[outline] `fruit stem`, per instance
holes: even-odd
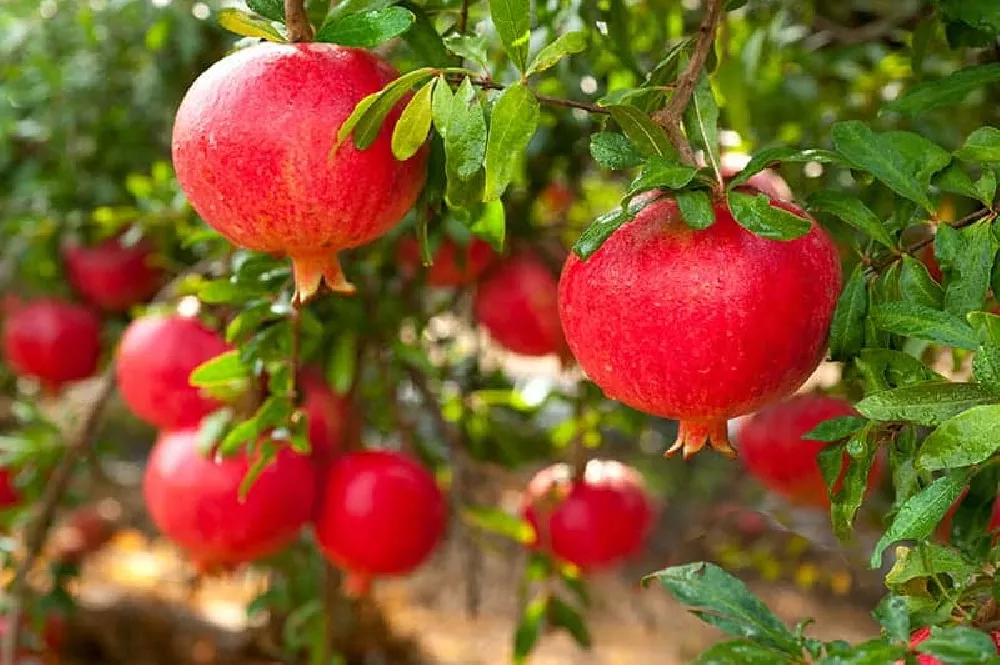
[[[293,298],[293,305],[300,306],[315,296],[324,281],[333,292],[345,295],[353,295],[356,291],[356,287],[346,279],[336,254],[331,255],[322,254],[313,256],[300,256],[292,258],[293,275],[296,289]]]
[[[307,42],[312,41],[314,35],[313,28],[310,22],[304,6],[304,0],[285,0],[284,2],[287,32],[289,41],[294,42]]]
[[[674,444],[663,456],[670,457],[678,452],[682,452],[683,459],[688,460],[708,444],[710,448],[730,458],[736,458],[737,452],[730,444],[728,439],[727,422],[724,418],[717,420],[680,420],[678,435]]]

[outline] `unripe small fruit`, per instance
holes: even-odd
[[[36,379],[48,390],[54,391],[68,383],[89,378],[97,369],[101,351],[101,321],[91,310],[83,306],[55,299],[40,299],[15,306],[3,322],[2,339],[3,359],[18,376]]]
[[[764,407],[742,424],[736,436],[740,459],[747,471],[768,489],[799,505],[822,508],[830,506],[827,491],[816,456],[829,444],[802,438],[821,423],[833,418],[858,415],[850,403],[839,398],[812,394],[801,394]],[[869,488],[875,486],[881,477],[882,463],[876,456],[868,480]],[[845,465],[833,490],[839,489],[847,470]],[[844,453],[844,462],[849,457]]]
[[[157,291],[163,279],[164,271],[153,263],[155,248],[147,238],[131,246],[124,245],[119,235],[105,240],[93,246],[69,245],[63,248],[63,258],[68,280],[76,292],[83,298],[106,311],[121,312],[152,297]]]
[[[543,260],[527,250],[521,250],[500,261],[482,280],[477,287],[474,303],[474,314],[477,321],[487,330],[494,341],[512,352],[528,356],[539,356],[564,353],[566,347],[560,323],[557,302],[557,279]]]
[[[415,569],[428,558],[442,538],[446,525],[447,507],[443,494],[431,474],[416,461],[404,454],[381,450],[368,450],[347,454],[334,462],[326,479],[316,524],[316,533],[321,549],[328,559],[348,572],[356,589],[362,590],[372,578],[405,574]]]
[[[521,512],[534,531],[532,545],[584,570],[596,570],[610,567],[636,553],[642,546],[651,528],[653,509],[640,476],[636,471],[618,461],[592,460],[587,463],[583,479],[573,480],[571,468],[565,464],[557,464],[540,471],[529,483]]]
[[[348,418],[350,414],[350,404],[347,398],[336,394],[326,382],[321,372],[313,367],[302,368],[299,374],[299,385],[303,397],[301,408],[305,411],[308,421],[308,438],[310,443],[312,457],[322,465],[329,463],[338,455],[342,447]]]
[[[250,488],[244,501],[239,498],[239,489],[250,468],[250,461],[245,451],[223,458],[203,455],[198,446],[198,430],[193,428],[161,433],[150,455],[144,478],[144,496],[151,519],[165,536],[185,550],[194,561],[205,567],[237,565],[276,553],[293,541],[312,515],[317,493],[318,472],[312,461],[281,444],[275,458],[262,472]]]
[[[442,241],[433,255],[433,264],[426,268],[426,277],[428,285],[438,287],[457,287],[472,283],[497,259],[497,254],[489,244],[478,237],[473,237],[466,246],[460,247],[455,240],[447,238]],[[397,259],[404,275],[411,276],[415,275],[422,265],[419,241],[415,238],[408,236],[399,241],[397,251]]]
[[[203,395],[198,388],[191,385],[189,378],[193,370],[203,363],[231,349],[220,335],[208,328],[196,319],[173,315],[150,315],[133,321],[122,336],[116,359],[116,376],[122,398],[136,416],[160,429],[174,429],[197,425],[205,416],[221,406],[219,402]]]

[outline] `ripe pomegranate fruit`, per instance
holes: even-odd
[[[197,425],[203,417],[220,406],[219,402],[201,394],[200,390],[190,384],[189,378],[192,371],[201,364],[229,350],[229,346],[222,337],[196,319],[173,315],[150,315],[133,321],[122,336],[118,351],[116,370],[118,385],[123,399],[136,416],[161,429],[173,429]]]
[[[310,459],[284,446],[251,487],[244,502],[239,499],[238,491],[250,467],[246,451],[224,458],[205,457],[198,449],[198,429],[190,428],[161,433],[152,450],[145,473],[144,494],[149,513],[157,528],[169,539],[187,551],[192,559],[204,567],[237,565],[277,552],[295,539],[303,525],[311,518],[317,494],[317,469]]]
[[[543,260],[526,250],[520,250],[499,262],[480,282],[475,293],[474,308],[475,318],[498,344],[516,353],[529,356],[540,356],[565,352],[565,344],[557,304],[557,280]]]
[[[79,245],[68,245],[63,248],[63,260],[69,282],[79,295],[96,306],[111,312],[121,312],[152,297],[157,291],[163,279],[164,271],[152,262],[156,250],[151,241],[144,239],[131,246],[124,245],[121,236],[109,238],[91,247]]]
[[[678,439],[667,455],[682,450],[686,459],[708,444],[727,455],[735,454],[728,442],[725,420],[750,412],[797,389],[818,365],[826,347],[827,333],[841,285],[841,270],[836,248],[827,234],[804,211],[789,203],[771,200],[771,204],[810,221],[813,230],[791,242],[770,240],[751,233],[736,223],[726,205],[715,205],[716,223],[700,232],[684,224],[674,198],[650,199],[632,220],[623,225],[585,262],[573,253],[565,263],[559,286],[559,310],[569,348],[586,373],[607,395],[639,410],[680,421]]]
[[[401,453],[381,450],[367,450],[348,454],[335,461],[330,469],[319,505],[316,533],[321,548],[327,558],[348,572],[352,589],[362,593],[374,577],[406,574],[419,566],[432,552],[442,537],[446,526],[447,506],[443,495],[431,474],[415,460]]]
[[[472,283],[498,258],[496,253],[488,243],[477,237],[473,237],[467,246],[461,247],[453,240],[449,238],[443,240],[433,255],[433,264],[427,268],[427,284],[437,287],[457,287]],[[419,240],[408,235],[399,241],[397,252],[397,259],[404,275],[414,276],[421,267],[421,258]]]
[[[765,169],[750,177],[744,185],[765,194],[773,199],[791,202],[794,197],[786,181],[773,169]],[[726,183],[737,175],[746,165],[750,160],[750,156],[740,153],[731,152],[721,155],[721,175]]]
[[[364,50],[323,43],[263,44],[237,51],[208,68],[188,90],[177,112],[172,139],[173,161],[181,187],[202,219],[235,244],[253,250],[284,253],[291,257],[299,300],[309,299],[324,281],[337,292],[350,293],[354,289],[343,275],[336,255],[338,251],[367,243],[394,227],[414,204],[425,181],[426,147],[405,162],[396,161],[390,149],[391,134],[408,98],[401,100],[389,113],[375,141],[363,152],[348,139],[334,152],[338,131],[360,100],[397,78],[397,72],[382,58]]]
[[[529,483],[522,509],[523,518],[533,527],[534,537],[531,546],[545,551],[584,570],[595,570],[609,567],[636,553],[642,546],[652,525],[653,509],[640,476],[635,470],[617,461],[592,460],[587,463],[583,479],[573,479],[571,468],[565,464],[556,464],[540,471]]]
[[[302,368],[299,374],[299,384],[303,398],[301,407],[306,413],[308,424],[308,437],[312,451],[312,457],[324,465],[332,460],[338,453],[342,445],[348,417],[350,412],[348,399],[336,394],[326,382],[321,372],[313,367]]]
[[[40,299],[17,306],[9,313],[4,322],[1,340],[4,360],[18,376],[36,378],[46,390],[55,391],[65,384],[91,377],[96,372],[101,351],[101,321],[91,310],[83,306],[55,299]]]
[[[736,436],[741,459],[748,472],[770,490],[799,505],[821,508],[829,507],[829,499],[817,459],[819,452],[828,444],[802,438],[823,421],[838,417],[858,415],[850,403],[838,398],[814,394],[801,394],[764,407],[742,425]],[[880,459],[876,457],[868,478],[868,488],[875,486],[881,478],[882,466]],[[845,465],[834,489],[839,489],[847,470]]]
[[[20,500],[19,494],[14,483],[14,478],[15,472],[10,469],[0,468],[0,511],[15,506]]]
[[[915,647],[930,637],[931,631],[930,627],[921,627],[911,633],[909,644],[911,649]],[[942,661],[936,657],[928,654],[916,654],[916,659],[919,665],[943,665]],[[989,634],[1000,654],[1000,630],[994,630]],[[895,665],[905,665],[905,660],[896,660]]]

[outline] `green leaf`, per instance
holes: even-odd
[[[333,150],[333,155],[347,137],[353,133],[355,147],[361,150],[367,149],[376,139],[384,121],[390,111],[410,90],[412,86],[434,75],[435,70],[431,68],[423,68],[408,73],[391,82],[384,88],[363,98],[338,130],[337,141]],[[447,86],[437,85],[436,89],[447,88]]]
[[[245,380],[251,376],[250,369],[241,361],[239,350],[232,350],[219,355],[201,364],[192,371],[189,377],[189,382],[191,386],[199,387]]]
[[[846,652],[831,653],[817,662],[817,665],[885,665],[896,662],[906,656],[904,646],[888,644],[879,637],[860,644],[850,646]]]
[[[916,133],[903,131],[890,131],[880,134],[880,139],[887,145],[893,148],[907,159],[909,165],[908,170],[913,173],[917,180],[925,190],[929,187],[933,175],[947,166],[952,160],[951,155],[941,147]]]
[[[344,395],[348,392],[354,380],[357,360],[357,333],[345,330],[338,335],[334,343],[333,349],[329,356],[326,371],[326,377],[329,384],[337,394]]]
[[[204,282],[198,289],[198,299],[209,304],[246,302],[258,295],[254,289],[245,289],[242,284],[238,284],[227,278]]]
[[[443,38],[444,45],[451,52],[467,60],[471,60],[488,72],[490,68],[489,63],[489,57],[487,51],[488,42],[486,37],[482,35],[461,35],[453,34]]]
[[[869,563],[872,569],[880,566],[883,552],[890,544],[903,540],[923,540],[932,534],[937,525],[960,495],[967,485],[969,474],[964,470],[950,473],[937,479],[905,502],[898,511],[889,526],[876,545]]]
[[[801,150],[784,146],[777,146],[762,150],[755,154],[739,173],[731,179],[727,187],[730,190],[748,182],[751,177],[762,171],[772,164],[778,162],[785,162],[800,163],[805,162],[836,163],[845,164],[844,160],[836,153],[824,150]]]
[[[976,191],[978,195],[977,198],[980,202],[983,202],[985,207],[992,208],[993,202],[995,198],[997,189],[997,170],[993,169],[984,169],[975,184]]]
[[[970,134],[961,148],[955,152],[956,156],[966,161],[983,162],[1000,162],[1000,129],[987,126],[978,129]],[[1000,63],[992,65],[1000,75]]]
[[[586,33],[578,31],[561,34],[557,39],[541,49],[532,61],[525,73],[526,77],[543,71],[552,67],[567,55],[582,52],[587,46]]]
[[[878,442],[873,424],[870,424],[850,437],[843,448],[849,454],[847,470],[844,474],[842,486],[832,497],[831,510],[831,521],[838,538],[845,540],[849,537],[856,515],[862,504],[867,490],[871,467],[878,449]],[[830,487],[829,481],[837,478],[824,477]]]
[[[990,458],[1000,447],[1000,439],[996,436],[1000,425],[1000,404],[974,407],[944,422],[923,441],[917,461],[918,467],[927,470],[933,470],[963,467],[978,464]]]
[[[408,10],[415,15],[415,21],[407,31],[403,33],[402,38],[418,60],[428,66],[443,68],[448,67],[454,64],[442,38],[428,14],[418,5],[410,1],[405,1],[398,4]]]
[[[834,442],[839,441],[852,435],[864,427],[868,421],[864,418],[856,416],[843,416],[829,419],[820,423],[807,433],[802,436],[803,439],[827,442]]]
[[[819,210],[834,215],[888,248],[892,249],[895,245],[888,231],[879,218],[860,200],[850,195],[832,190],[819,190],[810,195],[807,201],[807,208],[811,211]]]
[[[937,238],[938,250],[947,250],[939,258],[946,285],[944,300],[945,310],[958,316],[965,316],[969,311],[981,309],[986,300],[990,285],[994,261],[998,247],[998,243],[992,231],[992,225],[987,221],[983,221],[956,231],[949,227],[942,227]],[[948,239],[947,246],[944,239]]]
[[[518,155],[523,154],[537,128],[540,115],[539,104],[533,92],[522,83],[518,82],[506,88],[495,102],[492,112],[485,156],[485,201],[497,200],[507,187],[513,175],[513,170]]]
[[[639,201],[632,201],[627,209],[617,208],[596,218],[581,235],[571,250],[581,258],[585,260],[598,250],[603,244],[620,226],[634,217],[637,212],[649,202]]]
[[[986,344],[1000,345],[1000,316],[986,312],[978,311],[967,314],[966,319],[975,331],[981,343]]]
[[[640,193],[660,188],[679,189],[691,182],[697,172],[695,167],[680,164],[674,161],[657,157],[650,157],[643,166],[639,174],[630,184],[626,192],[626,197],[630,198]]]
[[[992,83],[1000,82],[1000,64],[993,63],[962,69],[942,79],[918,84],[905,94],[885,105],[884,109],[906,114],[916,114],[945,105],[961,103],[969,92]]]
[[[285,19],[284,4],[283,0],[246,0],[246,4],[251,10],[264,17],[272,21],[283,23]]]
[[[995,398],[977,384],[973,383],[923,383],[897,388],[868,395],[856,405],[857,411],[874,420],[886,422],[903,421],[929,426],[935,426],[975,406],[992,403]]]
[[[979,346],[973,329],[959,318],[949,313],[906,302],[894,302],[877,305],[872,313],[873,322],[879,328],[893,333],[938,343],[943,345],[972,350]]]
[[[687,107],[684,112],[684,125],[688,136],[694,145],[703,150],[708,164],[714,172],[721,175],[721,161],[719,153],[718,128],[719,109],[713,94],[706,74],[702,72]]]
[[[600,11],[599,17],[606,23],[608,31],[608,37],[612,51],[624,67],[634,75],[638,80],[644,76],[644,71],[639,65],[633,52],[633,36],[628,22],[632,12],[626,7],[624,0],[611,0]]]
[[[935,577],[939,575],[949,575],[955,584],[960,584],[976,571],[976,566],[969,562],[958,550],[931,542],[925,542],[918,545],[916,549],[902,548],[902,553],[898,552],[893,567],[886,576],[886,585],[891,588],[899,587],[912,580],[925,577]]]
[[[517,67],[522,72],[526,71],[528,53],[530,42],[531,12],[530,0],[490,0],[489,7],[493,22],[506,50]]]
[[[433,89],[438,79],[433,79],[422,86],[412,98],[403,111],[393,131],[391,145],[393,153],[397,160],[404,161],[414,156],[425,143],[431,127],[432,119],[431,102]]]
[[[211,450],[220,440],[232,421],[235,415],[233,409],[225,407],[216,410],[203,418],[199,426],[197,447],[205,454],[210,454]]]
[[[864,345],[864,324],[868,310],[868,290],[863,266],[859,263],[855,267],[838,299],[831,325],[829,346],[832,359],[836,361],[848,360],[857,354]]]
[[[759,236],[774,240],[788,241],[804,236],[812,229],[812,224],[808,220],[771,205],[770,199],[762,194],[748,194],[730,190],[727,195],[729,206],[736,221],[747,230]]]
[[[444,136],[449,175],[454,174],[461,180],[469,180],[479,171],[483,164],[486,153],[487,127],[483,110],[478,95],[469,78],[465,78],[452,99],[451,109],[447,123],[447,132]]]
[[[639,153],[626,136],[615,132],[596,132],[590,136],[590,153],[600,166],[613,170],[629,169],[639,165],[643,162],[643,156]]]
[[[563,628],[571,635],[578,646],[584,649],[590,649],[592,645],[592,638],[581,614],[575,609],[558,597],[552,596],[549,601],[548,616],[550,625],[554,628]]]
[[[315,41],[339,44],[343,46],[363,48],[373,48],[407,31],[414,24],[415,15],[404,7],[392,6],[379,10],[329,18],[316,33]]]
[[[901,262],[901,267],[898,285],[902,298],[909,302],[934,309],[938,309],[943,305],[944,293],[941,287],[930,275],[925,265],[921,262],[908,255],[903,255]]]
[[[714,564],[705,562],[697,562],[664,569],[643,578],[644,586],[657,579],[677,600],[689,608],[694,615],[730,635],[748,639],[758,644],[792,654],[797,653],[799,649],[796,638],[788,629],[742,582]]]
[[[933,205],[926,192],[910,169],[910,160],[860,121],[842,121],[834,124],[831,131],[834,144],[838,152],[842,155],[855,167],[868,172],[898,194],[919,204],[926,210],[933,212]]]
[[[711,226],[715,221],[715,212],[709,194],[702,190],[681,190],[673,193],[683,219],[688,226],[697,230],[702,230]]]
[[[286,42],[285,37],[276,29],[272,26],[271,22],[257,15],[235,8],[222,8],[217,11],[217,20],[220,26],[229,31],[238,35],[255,38],[261,38],[273,42]]]
[[[934,184],[943,191],[957,194],[980,201],[985,206],[990,206],[992,202],[992,195],[988,190],[988,182],[981,187],[972,181],[970,177],[958,163],[952,163],[937,175]]]
[[[695,660],[691,661],[692,665],[778,665],[782,663],[795,663],[794,659],[790,655],[779,652],[749,640],[732,640],[734,641],[718,642],[699,654]]]
[[[484,205],[481,214],[471,226],[470,230],[477,236],[489,243],[497,253],[501,253],[504,249],[506,225],[505,209],[501,200],[495,200]]]
[[[985,389],[995,396],[1000,396],[1000,347],[991,344],[980,347],[973,361],[973,372],[977,382]]]
[[[677,153],[662,128],[658,125],[645,113],[634,106],[622,105],[614,105],[607,107],[616,123],[620,126],[631,142],[641,154],[648,157],[655,156],[671,159],[677,159]]]
[[[984,663],[997,656],[997,649],[990,635],[980,630],[967,626],[933,626],[929,637],[916,646],[917,651],[923,654],[929,654],[938,658],[943,662],[978,663]]]
[[[507,538],[521,544],[531,543],[535,537],[534,530],[528,522],[497,508],[489,507],[473,507],[466,508],[462,512],[462,518],[467,524],[487,532]]]
[[[882,599],[873,612],[873,616],[886,631],[886,635],[890,641],[903,642],[908,641],[910,632],[910,619],[905,599],[899,596],[889,594]]]
[[[858,368],[866,379],[866,392],[875,392],[893,387],[899,387],[931,381],[945,381],[946,378],[927,367],[916,358],[902,352],[886,349],[863,349],[855,362]]]
[[[528,604],[517,625],[514,637],[514,665],[524,665],[540,637],[545,624],[549,599],[546,594],[535,598]]]

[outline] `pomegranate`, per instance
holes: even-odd
[[[84,306],[55,299],[40,299],[16,306],[5,319],[1,339],[4,360],[17,375],[37,379],[47,390],[54,391],[67,383],[88,378],[97,370],[101,349],[101,322],[93,312]]]
[[[164,271],[152,262],[156,247],[146,238],[131,246],[124,245],[120,236],[107,239],[92,247],[69,245],[63,249],[63,258],[69,282],[79,295],[98,307],[111,312],[121,312],[149,299],[156,293],[162,283]]]
[[[173,429],[197,425],[205,415],[220,407],[220,403],[204,395],[189,382],[190,372],[203,363],[231,349],[223,338],[196,319],[172,315],[150,315],[133,321],[123,334],[118,351],[116,370],[119,389],[125,402],[138,417],[161,429]]]
[[[353,591],[364,592],[373,577],[405,574],[419,566],[432,552],[442,537],[446,526],[447,508],[444,496],[430,473],[416,461],[402,453],[380,450],[368,450],[346,454],[332,465],[321,497],[316,532],[320,546],[327,558],[347,571]]]
[[[770,240],[753,234],[736,223],[726,205],[715,205],[715,224],[698,232],[684,224],[674,198],[649,199],[633,220],[623,225],[586,261],[572,254],[565,263],[559,286],[559,309],[569,348],[586,373],[608,396],[642,411],[680,421],[678,439],[667,455],[683,450],[685,460],[707,444],[728,455],[736,454],[727,441],[726,420],[750,412],[797,389],[820,363],[841,283],[841,271],[836,248],[827,234],[804,211],[789,203],[771,200],[771,204],[810,221],[813,230],[791,242]]]
[[[533,528],[535,535],[531,545],[584,570],[595,570],[609,567],[634,554],[641,548],[651,528],[653,513],[652,504],[645,491],[641,477],[636,471],[618,461],[592,460],[587,463],[583,478],[574,481],[571,468],[565,464],[556,464],[541,471],[529,482],[522,510],[523,517]]]
[[[823,508],[829,507],[829,498],[816,457],[827,443],[802,438],[823,421],[838,417],[858,415],[850,403],[838,398],[813,394],[801,394],[763,408],[743,424],[736,435],[741,459],[748,472],[770,490],[799,505]],[[882,467],[880,459],[876,457],[868,478],[868,488],[875,486],[881,477]],[[834,489],[839,489],[847,470],[845,465]]]
[[[334,458],[342,447],[347,421],[350,412],[348,399],[338,395],[329,387],[320,371],[312,366],[301,369],[298,380],[303,398],[301,408],[305,411],[308,422],[308,437],[314,459],[325,465]]]
[[[951,541],[951,527],[952,519],[955,513],[968,493],[968,489],[965,489],[943,517],[936,530],[935,534],[938,539],[946,543]],[[994,502],[990,521],[987,526],[987,532],[993,534],[994,543],[1000,537],[1000,533],[995,533],[1000,531],[1000,495]]]
[[[929,273],[932,278],[940,284],[943,279],[943,273],[940,265],[935,256],[934,245],[932,243],[925,246],[919,251],[918,256],[919,260],[923,262]]]
[[[932,630],[928,627],[921,627],[911,633],[909,645],[911,649],[915,647],[929,638]],[[943,665],[942,661],[936,657],[928,654],[916,654],[916,660],[919,665]],[[994,630],[989,634],[1000,654],[1000,630]],[[905,665],[905,660],[897,660],[895,665]]]
[[[547,265],[536,255],[526,250],[521,250],[502,260],[483,279],[477,287],[474,304],[474,316],[497,343],[513,352],[528,356],[540,356],[564,352],[565,346],[557,304],[557,281]]]
[[[771,198],[789,202],[793,200],[793,195],[786,181],[775,171],[771,169],[765,169],[750,177],[744,185],[765,194]],[[726,182],[736,176],[746,165],[750,160],[750,156],[740,153],[731,152],[721,155],[721,174]]]
[[[433,264],[427,268],[427,284],[437,287],[458,287],[474,282],[490,265],[497,257],[496,253],[490,245],[482,239],[476,237],[471,239],[468,245],[461,247],[453,240],[449,238],[444,239],[433,255]],[[397,251],[397,259],[404,275],[411,276],[416,274],[421,264],[420,246],[416,238],[408,236],[400,240]]]
[[[10,469],[0,468],[0,511],[17,505],[20,499],[14,480],[15,472]]]
[[[157,527],[167,538],[186,550],[193,560],[204,566],[233,566],[275,553],[294,540],[302,527],[311,517],[317,493],[317,470],[309,458],[297,454],[286,446],[280,448],[275,459],[267,466],[251,487],[244,501],[239,499],[239,488],[250,468],[247,452],[224,458],[205,457],[198,448],[198,429],[190,428],[161,433],[152,450],[145,473],[144,496],[150,516]]]
[[[370,242],[397,224],[416,201],[425,181],[426,147],[404,163],[396,160],[391,151],[391,134],[408,97],[393,107],[374,142],[362,152],[348,139],[334,152],[338,131],[360,100],[397,78],[397,72],[382,58],[364,50],[324,43],[262,44],[236,51],[204,71],[187,92],[177,112],[172,139],[173,161],[180,185],[196,211],[211,226],[235,244],[253,250],[290,255],[300,301],[312,297],[324,279],[333,290],[349,294],[354,290],[341,271],[336,252]]]

